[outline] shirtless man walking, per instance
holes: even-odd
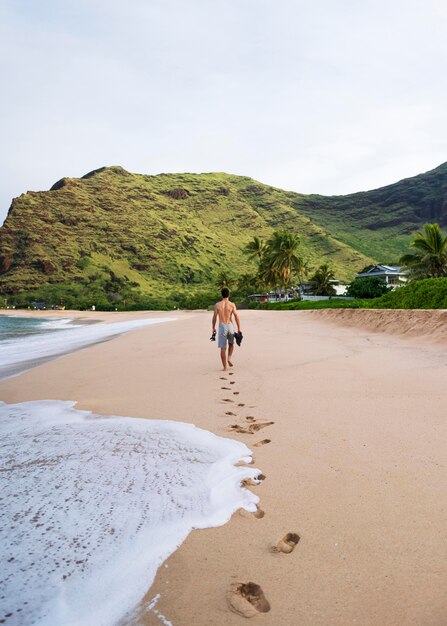
[[[233,316],[239,332],[241,331],[240,324],[240,320],[234,303],[229,300],[230,293],[228,288],[224,287],[221,291],[222,299],[220,302],[216,303],[212,321],[212,331],[214,336],[216,333],[216,321],[219,317],[218,340],[218,348],[220,348],[220,353],[224,371],[227,371],[227,357],[226,352],[228,340],[228,364],[231,368],[233,365],[231,359],[234,347],[234,338],[235,332],[232,320]]]

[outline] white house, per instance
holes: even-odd
[[[250,300],[258,302],[285,302],[299,298],[302,300],[321,300],[328,299],[330,296],[313,296],[315,287],[311,282],[305,282],[300,285],[284,290],[273,291],[266,293],[262,293],[252,294],[248,296]],[[343,281],[334,279],[328,282],[333,286],[335,292],[334,296],[345,297],[348,285]]]
[[[335,279],[334,280],[330,280],[329,282],[333,287],[335,290],[335,295],[338,296],[345,296],[347,290],[348,284],[343,281]]]
[[[388,285],[395,287],[400,286],[408,280],[408,270],[402,270],[402,266],[397,266],[375,265],[368,270],[362,273],[356,274],[356,278],[371,277],[380,277]]]
[[[329,284],[334,288],[335,294],[333,295],[340,296],[345,296],[348,285],[343,281],[336,279],[332,279],[334,280],[329,280]],[[315,287],[312,282],[308,281],[303,283],[300,288],[300,294],[302,298],[306,300],[307,296],[313,296],[315,291]]]

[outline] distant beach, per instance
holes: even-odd
[[[73,400],[76,429],[84,418],[102,438],[111,415],[189,423],[199,428],[229,440],[224,482],[219,483],[216,465],[207,476],[204,487],[220,484],[217,493],[225,494],[224,484],[232,485],[233,494],[249,494],[247,502],[232,500],[239,509],[225,525],[194,530],[164,562],[147,592],[132,583],[130,593],[142,600],[119,624],[191,626],[238,626],[250,615],[268,626],[384,625],[442,624],[446,614],[447,551],[445,545],[447,495],[444,487],[447,389],[445,385],[446,357],[443,311],[374,311],[339,311],[317,312],[241,311],[245,342],[235,350],[235,368],[227,374],[220,371],[217,349],[209,340],[209,312],[175,312],[176,322],[150,325],[50,360],[17,376],[0,381],[0,399],[7,404],[33,401],[40,412]],[[140,555],[154,546],[148,533],[141,545],[128,534],[115,569],[104,562],[104,576],[112,576],[110,588],[117,584],[127,562],[130,568],[139,562],[132,550],[137,547]],[[73,313],[56,311],[48,317],[85,317],[91,320],[128,323],[148,318],[175,316],[168,313]],[[144,491],[145,471],[129,455],[127,477],[135,473],[136,483],[122,483],[130,503],[128,488]],[[96,547],[113,536],[101,525],[94,540]],[[105,606],[100,593],[89,607],[100,616]],[[83,548],[73,544],[72,559],[82,561]],[[116,465],[111,465],[110,481],[120,480]],[[20,624],[20,613],[6,619],[5,624]],[[90,421],[78,411],[91,411],[98,416]],[[119,424],[134,422],[138,431],[143,420],[120,420]],[[70,617],[88,625],[81,612]],[[43,565],[28,566],[34,576]],[[248,449],[253,451],[254,464],[248,464]],[[145,524],[145,514],[140,511],[136,519]],[[134,579],[130,574],[119,585]],[[237,468],[231,464],[245,458]],[[244,479],[244,489],[236,487]]]
[[[32,315],[0,315],[0,379],[15,375],[32,368],[42,363],[57,357],[136,329],[162,322],[175,321],[175,317],[156,317],[113,322],[100,324],[96,318],[90,319],[86,316],[62,317],[60,313],[56,316],[47,317],[48,311]]]

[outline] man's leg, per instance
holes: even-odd
[[[233,365],[232,360],[232,356],[234,348],[234,343],[229,343],[228,354],[228,363],[231,368]]]
[[[226,350],[226,348],[221,348],[220,351],[221,358],[223,366],[223,370],[226,371],[227,369]]]

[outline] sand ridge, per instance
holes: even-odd
[[[427,341],[443,344],[447,344],[447,310],[398,310],[366,309],[326,309],[328,310],[311,311],[307,312],[310,316],[342,326],[361,329],[365,331],[371,331],[390,334],[404,338],[422,338]]]

